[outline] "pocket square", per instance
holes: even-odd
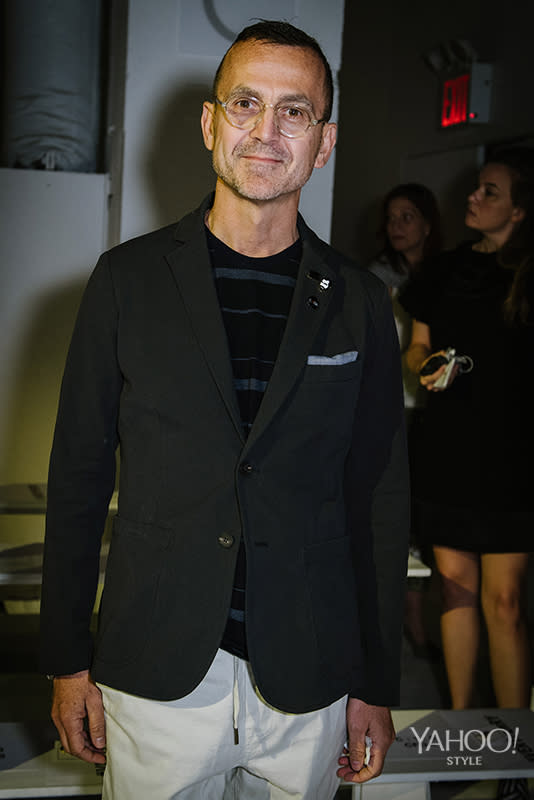
[[[353,350],[331,356],[317,355],[308,355],[307,364],[310,365],[339,366],[356,361],[358,355],[358,351]]]

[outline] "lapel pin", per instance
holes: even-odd
[[[319,273],[315,271],[310,271],[306,274],[308,278],[318,283],[320,291],[325,291],[330,288],[331,281]]]

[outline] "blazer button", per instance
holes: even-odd
[[[240,464],[239,469],[239,470],[241,474],[244,474],[249,475],[253,472],[254,468],[252,464],[248,463],[244,463]]]
[[[228,534],[223,534],[218,537],[218,542],[220,546],[227,549],[231,548],[235,541],[234,536]]]

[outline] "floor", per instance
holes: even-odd
[[[38,619],[35,614],[0,614],[0,722],[18,720],[47,719],[50,701],[50,684],[45,678],[37,673],[37,633]],[[415,656],[407,639],[403,641],[401,695],[401,708],[446,708],[449,704],[444,669],[441,661],[434,663]],[[432,800],[492,800],[496,797],[497,781],[455,783],[446,782],[432,784],[431,790]],[[425,593],[425,620],[430,639],[439,646],[439,608],[437,582],[432,578],[427,583]],[[481,705],[492,706],[488,674],[484,668],[485,657],[482,653],[479,683]],[[351,788],[339,789],[336,800],[350,800]],[[534,790],[534,781],[530,789]],[[0,758],[2,745],[0,741]]]

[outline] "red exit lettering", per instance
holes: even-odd
[[[466,74],[444,81],[443,86],[441,121],[441,126],[446,127],[463,123],[467,121],[467,110],[469,81],[470,75]]]

